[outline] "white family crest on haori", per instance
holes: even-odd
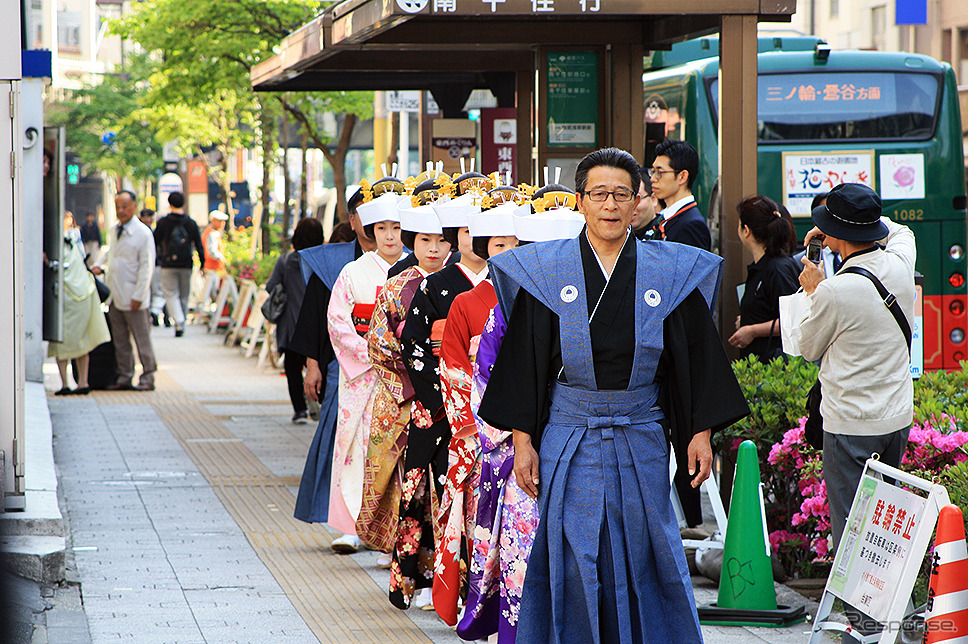
[[[658,306],[661,302],[661,296],[657,290],[653,289],[648,289],[644,294],[644,301],[650,306],[654,308]]]
[[[573,285],[568,285],[561,289],[560,296],[561,300],[566,303],[570,303],[574,301],[578,296],[578,292],[577,288]]]

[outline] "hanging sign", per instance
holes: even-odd
[[[547,143],[549,147],[594,147],[597,143],[597,127],[599,119],[599,57],[597,51],[548,51],[546,55],[547,77],[546,97],[547,105]]]
[[[483,171],[487,173],[497,171],[503,176],[507,173],[511,173],[512,183],[516,174],[517,152],[517,124],[515,108],[488,108],[481,110],[481,116],[480,121],[482,130],[481,147],[481,159]]]

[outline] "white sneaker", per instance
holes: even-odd
[[[381,553],[376,560],[376,564],[377,568],[383,569],[387,569],[391,567],[392,558],[390,554]]]
[[[421,610],[425,610],[430,611],[434,610],[432,595],[432,588],[423,588],[418,591],[414,599],[413,606]]]
[[[359,550],[361,543],[359,538],[355,535],[349,535],[345,534],[331,542],[331,549],[338,554],[351,554],[355,553]]]

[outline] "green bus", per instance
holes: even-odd
[[[921,334],[924,369],[956,369],[968,355],[966,297],[966,194],[964,150],[956,81],[950,65],[918,54],[865,51],[832,51],[815,38],[760,38],[758,60],[758,190],[791,210],[800,239],[810,226],[809,207],[814,195],[842,182],[867,183],[881,195],[886,216],[912,227],[918,246],[917,271],[923,276]],[[654,158],[654,146],[666,138],[687,140],[700,151],[700,169],[693,189],[699,205],[708,214],[714,236],[735,231],[718,231],[718,38],[709,37],[683,43],[648,60],[644,83],[645,158],[648,167]]]

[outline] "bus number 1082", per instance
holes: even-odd
[[[895,211],[895,219],[902,221],[919,221],[924,220],[924,209],[912,209],[906,210],[902,209],[902,210]]]

